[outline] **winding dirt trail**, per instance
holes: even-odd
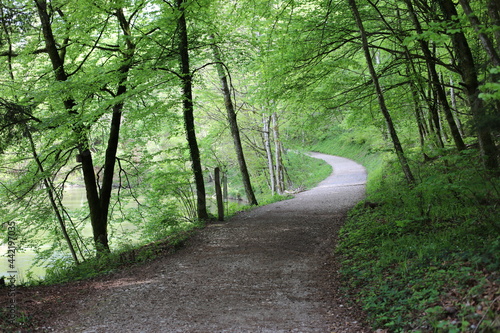
[[[334,173],[315,188],[297,195],[293,199],[264,206],[239,214],[228,222],[210,225],[191,239],[185,247],[176,253],[117,274],[94,285],[92,292],[72,304],[50,327],[57,332],[103,332],[107,333],[146,332],[370,332],[360,325],[360,312],[346,304],[340,292],[337,274],[338,266],[332,253],[338,231],[344,220],[347,210],[363,198],[366,175],[363,167],[347,159],[328,155],[313,153],[313,157],[322,159],[333,165]]]

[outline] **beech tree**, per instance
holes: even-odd
[[[224,97],[225,108],[226,108],[229,125],[236,153],[242,179],[248,202],[252,205],[257,205],[258,203],[253,190],[247,165],[241,141],[240,132],[237,120],[237,117],[231,95],[230,87],[226,73],[226,67],[223,62],[218,47],[214,43],[213,49],[215,64],[220,80],[222,93]],[[212,35],[211,39],[213,39]]]
[[[429,74],[432,84],[443,110],[451,132],[455,145],[458,150],[465,150],[465,144],[459,131],[452,112],[447,96],[436,69],[435,62],[433,61],[433,57],[427,41],[423,39],[418,39],[419,43],[426,62]],[[417,34],[424,34],[420,23],[414,10],[411,0],[405,0],[408,10],[409,15],[415,27]]]
[[[112,112],[108,142],[106,150],[102,185],[100,189],[96,178],[92,153],[89,146],[89,138],[87,132],[93,124],[74,124],[73,129],[79,154],[77,159],[81,162],[95,243],[96,248],[98,252],[109,252],[107,229],[109,209],[120,129],[124,101],[119,99],[127,92],[127,83],[128,74],[131,68],[135,50],[135,44],[131,35],[130,18],[126,18],[122,8],[112,8],[111,13],[117,20],[125,40],[124,45],[118,48],[122,57],[121,63],[118,69],[118,80],[115,92],[109,92],[118,101],[113,103],[110,108]],[[45,45],[53,70],[56,81],[65,82],[70,78],[65,66],[65,54],[69,41],[69,36],[62,36],[66,38],[62,43],[58,43],[54,34],[46,0],[37,0],[36,5],[43,33]],[[70,118],[76,119],[83,110],[78,110],[77,101],[69,96],[62,101]],[[61,8],[56,8],[56,12],[60,15],[60,19],[64,20],[64,14]],[[63,45],[63,49],[59,51],[57,44]]]
[[[411,171],[393,123],[391,115],[390,115],[386,105],[384,94],[380,85],[378,76],[373,65],[372,58],[369,47],[365,29],[355,0],[349,0],[349,4],[352,10],[355,20],[360,32],[361,38],[362,48],[366,58],[366,62],[375,88],[381,111],[386,121],[389,132],[397,155],[408,183],[413,184],[415,179]]]
[[[491,170],[498,170],[499,166],[498,161],[498,155],[496,147],[490,131],[483,123],[486,114],[483,100],[479,97],[480,91],[480,85],[475,61],[467,39],[462,30],[457,31],[453,31],[450,35],[457,58],[457,63],[460,68],[460,72],[467,95],[468,101],[470,105],[471,113],[474,118],[476,128],[478,135],[478,139],[485,167]],[[458,24],[458,13],[453,2],[449,0],[438,0],[439,5],[445,19],[450,23]]]
[[[310,107],[320,100],[318,108],[323,110],[325,117],[331,116],[341,121],[352,116],[362,120],[367,127],[378,123],[378,119],[371,112],[371,124],[364,115],[371,99],[380,101],[381,91],[387,109],[393,110],[391,116],[394,129],[403,128],[408,136],[408,120],[407,105],[413,105],[414,123],[425,158],[438,154],[439,149],[447,149],[451,141],[458,151],[470,148],[464,144],[471,141],[470,131],[478,133],[479,142],[486,169],[495,170],[498,155],[490,138],[495,121],[487,123],[488,119],[495,118],[491,100],[495,100],[495,85],[487,83],[490,76],[483,68],[491,69],[495,62],[488,54],[488,45],[492,38],[482,36],[489,28],[477,31],[478,21],[468,14],[474,34],[469,27],[461,25],[463,21],[454,20],[467,12],[467,0],[460,3],[465,13],[455,12],[447,18],[438,2],[405,1],[406,7],[392,1],[376,2],[369,1],[362,3],[363,25],[367,25],[366,43],[356,31],[347,14],[352,10],[344,6],[352,2],[319,3],[303,8],[299,2],[279,9],[281,14],[272,28],[276,37],[281,26],[286,27],[287,34],[279,35],[283,40],[275,52],[278,56],[277,66],[270,65],[276,76],[275,85],[281,87],[279,99],[296,93]],[[370,55],[380,88],[378,90],[371,74],[369,82],[361,67],[359,54]],[[462,44],[474,36],[482,38],[483,50],[456,46],[460,35],[464,37]],[[495,22],[497,10],[490,3],[488,14],[482,11],[481,17],[488,17],[490,22]],[[476,62],[486,56],[492,61],[479,67]],[[479,81],[479,68],[483,69],[482,77],[486,79],[486,84]],[[460,99],[462,92],[466,92],[467,100]],[[388,129],[390,143],[394,143],[393,137]],[[402,169],[408,176],[408,170],[402,162]],[[362,53],[357,53],[363,43],[365,48]],[[341,22],[339,28],[330,22]],[[474,126],[468,127],[469,120],[474,122]],[[469,89],[475,85],[474,93]],[[469,56],[464,53],[469,48]],[[460,32],[469,29],[467,34]]]
[[[115,195],[112,188],[120,188],[120,177],[128,177],[123,163],[137,167],[141,186],[154,204],[140,204],[155,221],[168,220],[169,209],[161,210],[169,199],[181,201],[191,220],[195,215],[201,220],[208,218],[204,171],[215,164],[234,167],[243,180],[241,187],[251,204],[257,204],[256,194],[286,192],[287,142],[300,142],[304,147],[333,135],[350,135],[355,142],[377,141],[377,149],[393,153],[408,184],[418,183],[416,163],[439,160],[444,154],[471,151],[477,146],[486,170],[498,170],[498,121],[499,117],[498,54],[500,13],[496,0],[379,1],[310,1],[238,2],[167,0],[111,2],[107,1],[5,0],[0,2],[0,70],[4,78],[0,87],[0,151],[0,193],[7,203],[35,209],[57,227],[57,239],[68,245],[74,261],[82,261],[87,252],[61,200],[68,177],[81,177],[86,190],[88,216],[93,232],[91,241],[99,254],[109,251],[109,231]],[[50,224],[39,222],[39,230]],[[16,214],[7,212],[7,220]]]
[[[42,75],[40,81],[46,83],[46,97],[41,94],[37,90],[33,91],[35,102],[21,92],[11,98],[28,107],[33,125],[28,130],[34,133],[44,133],[45,138],[52,132],[63,135],[46,142],[49,155],[54,153],[56,157],[67,156],[62,160],[55,160],[57,168],[46,166],[47,160],[39,158],[35,148],[44,142],[31,142],[33,157],[38,165],[39,172],[44,173],[45,184],[56,215],[61,222],[61,213],[53,203],[60,199],[54,198],[54,187],[51,182],[61,169],[70,162],[69,157],[77,150],[76,161],[80,164],[69,172],[81,169],[84,181],[95,248],[98,254],[109,251],[108,236],[108,222],[112,188],[114,184],[115,168],[123,112],[129,91],[129,77],[134,64],[136,44],[132,31],[131,23],[143,6],[139,5],[127,16],[123,7],[106,6],[100,3],[91,3],[50,4],[45,0],[35,0],[25,7],[16,7],[17,3],[12,4],[12,10],[29,11],[33,7],[38,21],[32,28],[34,33],[40,31],[42,38],[41,45],[33,44],[28,36],[26,49],[34,47],[35,51],[23,50],[19,52],[12,49],[20,45],[12,43],[5,55],[11,68],[11,78],[17,80],[19,70],[13,59],[21,61],[25,57],[31,57],[36,70],[43,69],[46,64],[50,65],[53,79],[48,81],[48,75]],[[108,132],[102,169],[96,165],[92,132],[97,124],[101,125],[108,121]],[[89,19],[89,15],[96,21],[96,25],[87,25],[83,32],[79,27],[83,21]],[[97,69],[103,66],[107,67],[108,72]],[[26,78],[30,83],[32,79],[31,73]],[[88,77],[89,72],[93,73],[94,77]],[[107,57],[103,64],[98,63]],[[28,134],[28,138],[32,139],[32,134]],[[64,233],[64,224],[60,222]],[[77,260],[73,250],[73,257]]]
[[[181,71],[180,76],[182,83],[182,95],[184,120],[187,140],[189,147],[196,188],[197,200],[197,206],[198,218],[207,220],[208,216],[206,205],[206,199],[205,188],[199,150],[195,130],[194,117],[193,112],[194,112],[192,88],[192,73],[190,68],[189,47],[185,8],[188,3],[186,0],[176,0],[176,8],[179,14],[178,21],[178,32],[179,30],[178,45]]]

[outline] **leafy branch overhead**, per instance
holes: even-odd
[[[416,216],[401,216],[392,224],[398,230],[413,227],[415,220],[425,228],[446,218],[439,214],[441,203],[457,210],[473,201],[491,208],[498,195],[500,111],[499,75],[500,9],[496,0],[375,1],[369,0],[226,1],[190,0],[113,1],[95,0],[1,0],[0,11],[0,199],[8,204],[0,209],[1,222],[17,221],[24,226],[20,241],[45,259],[61,257],[78,264],[96,256],[102,258],[124,243],[147,242],[198,226],[213,219],[212,197],[222,193],[226,210],[231,210],[244,199],[251,205],[276,199],[305,187],[310,174],[296,169],[308,160],[297,158],[296,153],[316,146],[337,154],[359,153],[361,148],[394,173],[398,190],[392,196],[408,205],[397,209]],[[75,188],[81,188],[84,193],[80,207],[69,210],[66,201]],[[391,178],[375,167],[373,184],[371,188],[383,188]],[[215,191],[215,169],[221,170],[222,191]],[[377,202],[374,211],[387,205]],[[466,189],[458,183],[467,179]],[[407,203],[406,194],[416,200]]]

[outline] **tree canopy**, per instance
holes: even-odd
[[[494,176],[499,172],[497,143],[500,125],[499,50],[500,9],[495,0],[468,1],[434,0],[377,1],[365,0],[212,1],[198,0],[106,1],[4,0],[0,1],[0,70],[3,74],[0,89],[0,189],[2,222],[23,221],[22,237],[28,245],[40,237],[67,248],[76,262],[86,260],[92,247],[98,254],[110,251],[110,229],[115,221],[132,220],[140,227],[147,225],[167,230],[181,216],[191,221],[210,219],[206,199],[215,166],[232,175],[234,197],[246,196],[251,204],[257,204],[256,195],[283,193],[297,186],[287,172],[287,150],[352,132],[352,141],[371,144],[371,149],[395,153],[410,188],[420,184],[414,175],[415,160],[432,161],[447,153],[476,152],[483,164],[475,168]],[[77,216],[63,205],[64,192],[71,185],[85,185],[87,208]],[[125,198],[136,202],[137,208],[123,215],[113,213],[125,207]],[[81,229],[89,223],[93,230],[92,242],[81,237]]]

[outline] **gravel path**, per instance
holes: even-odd
[[[362,314],[355,308],[349,306],[341,296],[337,274],[338,266],[332,253],[335,246],[336,235],[344,220],[347,210],[363,198],[366,175],[363,167],[347,159],[313,152],[312,156],[326,161],[334,167],[334,173],[315,188],[297,195],[292,199],[257,208],[237,215],[228,222],[210,225],[192,238],[185,247],[173,255],[169,255],[142,266],[133,267],[95,285],[91,293],[77,301],[50,327],[57,332],[120,332],[354,332],[370,332],[361,326]]]

